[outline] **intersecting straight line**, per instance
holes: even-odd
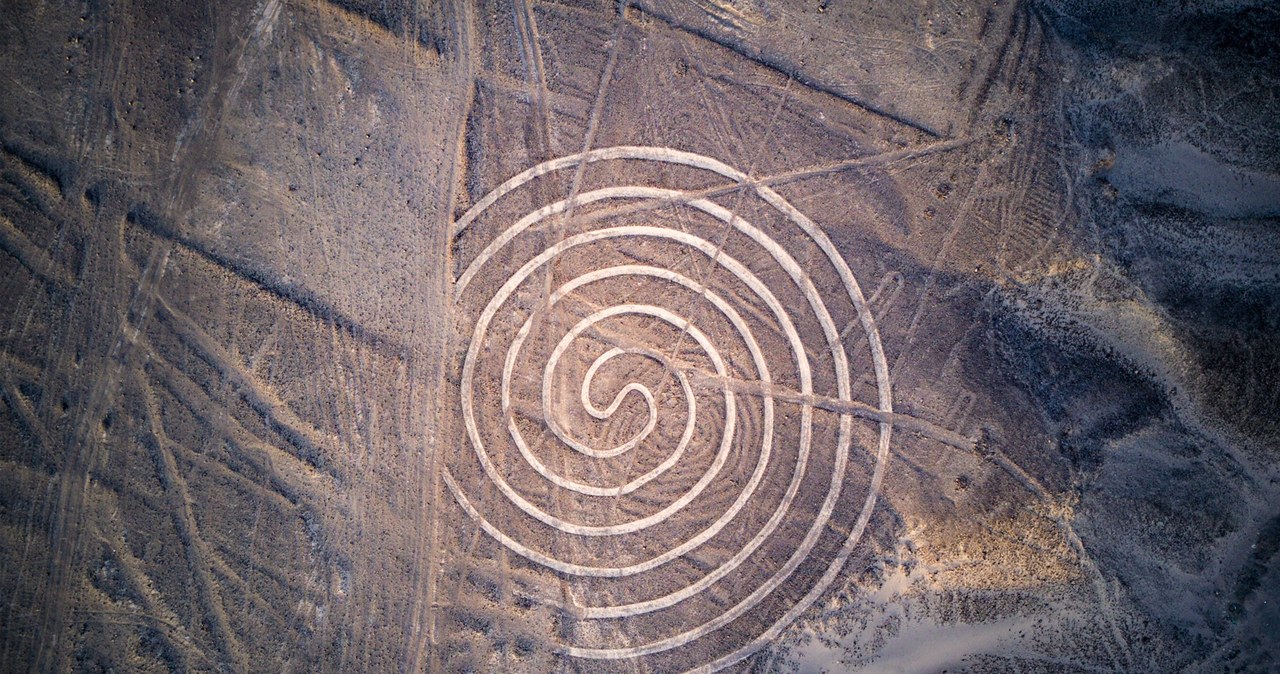
[[[587,224],[603,219],[652,210],[671,205],[685,204],[693,201],[721,196],[746,188],[774,187],[810,178],[923,157],[964,147],[975,141],[973,137],[960,137],[897,150],[804,167],[761,177],[729,182],[705,189],[685,192],[677,196],[639,199],[631,205],[597,210],[589,214],[576,216],[577,221]],[[452,237],[455,241],[470,222],[469,220],[460,227],[456,225]]]
[[[927,124],[890,111],[870,102],[841,91],[839,87],[826,84],[790,71],[785,60],[768,57],[764,52],[753,52],[732,40],[720,41],[709,31],[685,24],[675,17],[674,13],[666,14],[649,5],[636,5],[637,10],[653,17],[679,31],[705,41],[716,47],[728,50],[757,65],[779,74],[795,79],[808,89],[837,99],[882,119],[907,127],[935,138],[944,137],[942,133]]]
[[[897,162],[961,148],[974,141],[966,137],[932,143],[900,150],[805,167],[762,177],[730,182],[704,189],[684,192],[679,195],[659,198],[641,199],[629,205],[597,210],[589,214],[576,216],[579,223],[587,224],[608,218],[612,218],[725,195],[749,188],[773,187],[810,178],[867,167]]]
[[[729,210],[730,216],[720,229],[719,236],[720,240],[708,266],[704,267],[695,265],[694,270],[698,276],[697,280],[703,288],[700,295],[704,301],[707,291],[707,275],[713,272],[728,240],[741,203],[743,191],[734,191],[734,204]],[[787,83],[781,95],[763,140],[745,171],[748,178],[753,174],[760,155],[773,133],[778,119],[788,100],[792,78],[788,76]],[[666,355],[670,359],[681,349],[687,336],[689,325],[687,323]],[[664,376],[658,388],[658,395],[662,395],[671,381],[669,373]],[[687,312],[694,303],[690,300],[684,304],[683,311]],[[688,254],[690,261],[694,263],[694,257],[690,251]]]
[[[610,82],[612,80],[619,53],[620,30],[623,23],[624,7],[621,7],[610,38],[610,47],[607,59],[601,75],[592,107],[589,113],[588,122],[584,135],[581,152],[584,155],[589,152],[594,143]],[[556,226],[555,241],[562,240],[569,223],[573,221],[576,209],[576,200],[588,162],[580,161],[575,168],[571,182],[567,210],[555,220]],[[545,279],[544,297],[549,301],[553,283],[553,276],[559,264],[558,259],[549,266]],[[543,311],[549,309],[549,304],[544,304]]]
[[[960,138],[897,151],[803,168],[759,178],[751,178],[749,171],[747,179],[696,191],[685,192],[677,196],[667,198],[645,199],[629,205],[611,209],[605,209],[583,216],[578,216],[580,221],[587,224],[608,218],[682,204],[701,199],[735,193],[740,197],[744,188],[780,185],[810,177],[825,175],[861,167],[909,159],[962,147],[971,141],[966,138]],[[937,432],[928,432],[929,436],[942,438],[949,434],[956,436],[942,441],[947,444],[971,450],[974,444],[969,440],[940,427],[935,427]],[[721,235],[721,242],[712,261],[713,266],[724,243],[728,227],[732,226],[732,219],[725,223],[726,232]],[[683,341],[684,335],[683,331],[668,355],[673,355]],[[785,104],[786,93],[785,89],[774,118]],[[842,342],[853,323],[840,332]],[[659,394],[665,387],[669,379],[664,378]],[[582,160],[578,168],[580,172],[587,162]],[[699,266],[694,262],[695,272]],[[902,419],[892,423],[901,424]],[[576,173],[575,182],[580,177]],[[924,420],[916,420],[927,425]],[[805,396],[797,392],[797,396]]]
[[[698,368],[687,368],[682,370],[695,387],[720,390],[727,389],[737,394],[767,397],[784,402],[805,405],[824,410],[890,424],[935,440],[956,448],[971,451],[977,451],[977,441],[916,416],[897,412],[885,413],[877,407],[861,402],[799,392],[784,386],[758,381],[752,381],[720,376]]]
[[[978,452],[978,444],[976,440],[921,417],[900,412],[886,413],[874,406],[857,401],[804,393],[782,385],[722,376],[698,367],[678,368],[696,388],[720,390],[725,387],[737,394],[761,397],[767,396],[782,402],[807,405],[815,408],[879,422],[887,422],[901,429],[921,435],[956,448],[972,452]],[[992,459],[1035,493],[1043,497],[1047,491],[1015,465],[1008,467],[999,455]],[[608,344],[620,345],[620,335],[601,335]],[[672,362],[677,362],[673,355]]]

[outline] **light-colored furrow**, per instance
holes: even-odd
[[[263,383],[258,380],[239,360],[231,355],[206,332],[185,314],[161,299],[157,303],[158,313],[180,338],[234,386],[254,409],[264,416],[271,426],[297,447],[306,461],[318,469],[337,477],[340,471],[332,460],[336,439],[321,432],[300,418]]]
[[[147,429],[150,434],[152,454],[168,498],[168,509],[186,554],[189,569],[208,624],[218,647],[228,664],[241,671],[247,667],[247,661],[238,638],[227,617],[217,585],[212,576],[212,555],[203,539],[191,506],[191,498],[185,481],[179,472],[171,448],[171,442],[162,428],[158,408],[148,381],[143,373],[136,371],[136,378],[145,403]]]
[[[459,506],[487,534],[509,550],[560,575],[563,600],[543,599],[582,621],[609,620],[598,627],[567,630],[564,636],[613,634],[613,646],[601,648],[562,643],[557,650],[574,658],[616,660],[638,658],[688,645],[743,617],[776,593],[811,556],[825,532],[841,532],[846,540],[820,580],[764,633],[701,668],[722,668],[753,654],[827,590],[868,524],[883,476],[893,425],[971,449],[970,440],[909,416],[893,414],[888,367],[869,306],[844,259],[823,231],[766,184],[709,157],[667,148],[629,146],[598,149],[544,162],[513,177],[476,202],[456,223],[455,236],[482,222],[484,213],[502,197],[545,175],[603,160],[663,162],[709,171],[731,180],[731,184],[694,193],[658,187],[622,184],[591,190],[537,207],[494,235],[460,273],[454,288],[457,304],[478,307],[459,377],[463,419],[480,473],[522,514],[550,529],[550,539],[520,540],[482,512],[486,505],[468,496],[471,489],[447,466],[441,478]],[[684,394],[685,430],[658,466],[621,484],[574,482],[540,461],[515,421],[516,414],[547,426],[547,440],[563,450],[602,460],[626,461],[656,426],[662,394],[638,382],[609,385],[616,393],[609,405],[598,407],[588,393],[606,364],[625,354],[655,361]],[[551,490],[570,490],[614,503],[679,468],[693,428],[709,424],[721,438],[715,459],[693,486],[650,515],[614,524],[591,526],[571,522],[529,503],[488,453],[495,436],[481,431],[505,424],[512,444]],[[673,244],[731,275],[755,297],[724,296],[700,280],[665,267],[662,260],[594,268],[544,291],[545,302],[531,308],[519,291],[570,254],[589,259],[589,251],[605,245],[625,253],[627,245],[649,241]],[[534,319],[595,282],[634,276],[696,293],[697,302],[672,310],[661,295],[587,300],[588,309],[546,347],[540,386],[521,386],[521,395],[541,395],[540,403],[514,398],[511,382],[517,371],[530,367],[522,345],[554,324]],[[643,562],[628,565],[571,563],[556,554],[563,536],[610,537],[644,535],[644,530],[674,517],[705,493],[699,502],[721,513],[713,524]],[[839,418],[825,494],[803,494],[812,509],[804,535],[757,586],[723,595],[723,581],[749,561],[789,516],[809,509],[793,507],[807,484],[821,484],[827,478],[808,475],[815,408],[836,412]],[[859,319],[839,329],[808,272],[780,242],[711,199],[732,192],[753,195],[784,217],[824,255]],[[703,566],[692,552],[713,539],[735,551],[726,559],[709,564],[687,585],[641,602],[617,603],[618,592],[579,598],[564,581],[576,575],[624,582],[680,557]],[[774,400],[796,404],[800,411],[798,441],[791,477],[775,509],[754,536],[744,541],[719,540],[727,532],[751,530],[740,526],[725,528],[748,507],[767,472],[776,466]],[[679,228],[660,224],[591,227],[616,214],[681,203],[705,214],[757,245],[740,261],[719,245]],[[587,334],[610,345],[581,370],[579,401],[587,416],[606,423],[604,446],[585,442],[563,424],[555,395],[561,362]],[[880,433],[870,485],[851,526],[832,522],[845,485],[855,416],[876,423]],[[721,605],[712,618],[695,625],[674,625],[676,633],[662,638],[622,639],[627,619],[668,609],[699,596]],[[680,365],[669,345],[646,345],[609,324],[630,316],[646,316],[692,339],[691,358],[711,363],[706,371]],[[731,375],[717,338],[698,327],[697,303],[703,301],[732,326],[734,351],[746,346],[754,366],[754,381]],[[876,406],[853,400],[846,341],[855,323],[863,330],[878,393]],[[751,476],[736,491],[720,485],[710,491],[734,447],[760,447]],[[613,438],[606,424],[628,396],[644,401],[644,427]],[[572,226],[522,262],[509,262],[514,242],[531,243],[547,220]],[[767,264],[781,269],[800,301],[783,302],[752,268]],[[773,384],[769,361],[781,357],[795,360],[799,391]],[[812,363],[818,353],[833,370],[834,396],[814,395]],[[716,419],[699,420],[694,388],[725,398]],[[793,318],[800,314],[818,323],[826,349],[806,345]],[[743,424],[735,393],[760,397],[762,417]],[[756,338],[752,322],[783,337],[786,348],[765,350]],[[525,317],[515,334],[491,329],[500,315],[506,322],[513,312]],[[480,363],[506,352],[501,371],[486,366],[480,382]],[[605,206],[575,217],[576,208],[598,202]],[[900,282],[881,301],[890,305]]]
[[[31,241],[7,218],[0,216],[0,247],[8,252],[41,281],[57,288],[65,290],[73,285],[75,280],[66,270],[52,260],[45,251]]]
[[[268,486],[293,505],[305,505],[316,502],[318,494],[333,488],[332,478],[316,470],[290,452],[262,441],[242,426],[220,405],[211,400],[205,392],[183,372],[168,362],[148,345],[144,344],[147,350],[146,368],[196,418],[233,444],[238,450],[235,457],[247,464],[266,481]]]

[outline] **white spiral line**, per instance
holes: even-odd
[[[597,496],[616,496],[632,492],[658,476],[677,462],[684,452],[693,434],[696,406],[691,385],[683,372],[675,370],[687,400],[688,415],[683,435],[671,456],[654,469],[624,485],[610,488],[599,488],[570,481],[550,472],[528,448],[510,412],[510,380],[504,376],[502,388],[503,411],[513,440],[526,460],[541,474],[559,486],[585,494]],[[660,307],[634,304],[626,304],[601,310],[582,320],[565,336],[548,360],[543,379],[544,418],[551,424],[555,424],[550,405],[552,371],[572,340],[595,323],[614,316],[627,314],[652,316],[688,332],[711,359],[718,374],[727,372],[722,357],[704,333],[690,325],[682,318]],[[650,416],[644,432],[619,447],[625,450],[656,425],[656,407],[647,388],[633,382],[619,393],[610,409],[620,404],[622,396],[630,390],[638,388],[649,403]],[[726,433],[715,461],[703,480],[709,483],[728,457],[731,435]],[[514,364],[525,332],[512,343],[507,361]],[[725,401],[727,413],[732,414],[736,409],[735,397],[726,392]],[[601,362],[625,350],[613,349],[596,360],[592,367],[598,367]],[[669,366],[666,358],[656,352],[644,351],[649,356]],[[700,491],[706,484],[700,481],[696,490]],[[610,455],[621,454],[616,447]],[[583,399],[586,394],[584,381]]]
[[[778,299],[749,269],[706,240],[684,232],[649,226],[625,226],[591,231],[566,238],[526,263],[497,291],[478,318],[463,366],[461,392],[464,420],[472,446],[489,479],[523,512],[560,531],[583,536],[606,536],[637,532],[667,519],[697,497],[722,469],[732,442],[736,412],[734,395],[725,386],[725,428],[717,457],[695,486],[660,512],[629,522],[604,527],[570,523],[537,508],[508,485],[487,455],[474,415],[472,385],[477,360],[490,323],[518,286],[543,265],[573,247],[612,238],[651,237],[670,240],[696,249],[727,269],[763,299],[778,320],[795,356],[803,395],[812,394],[811,368],[797,330]],[[527,462],[557,486],[593,496],[618,496],[636,490],[678,463],[691,437],[697,408],[686,375],[660,354],[646,349],[611,349],[595,359],[584,378],[580,395],[584,408],[597,419],[607,419],[632,391],[644,397],[650,417],[644,429],[619,446],[600,451],[579,443],[560,427],[550,409],[551,378],[559,359],[577,336],[602,320],[624,314],[648,315],[666,322],[694,338],[721,378],[728,376],[723,360],[706,335],[680,316],[655,305],[627,304],[600,310],[580,321],[558,344],[543,370],[543,414],[554,435],[575,451],[598,458],[616,457],[640,444],[657,424],[657,409],[651,392],[640,383],[627,384],[603,411],[590,402],[589,389],[597,370],[611,359],[628,352],[653,359],[675,372],[687,400],[687,426],[675,451],[657,467],[629,483],[608,488],[577,483],[551,472],[530,451],[511,415],[510,380],[522,346],[532,327],[532,318],[525,321],[508,351],[502,374],[502,404],[511,437]],[[752,183],[748,176],[712,158],[665,148],[623,146],[601,149],[545,162],[514,176],[477,202],[456,224],[459,233],[498,199],[538,176],[585,162],[626,159],[675,163],[707,170],[749,185],[755,193],[797,225],[821,249],[839,275],[868,337],[882,412],[892,413],[887,365],[872,316],[853,274],[824,232],[769,187]],[[837,329],[811,280],[786,250],[757,228],[708,199],[689,199],[683,191],[624,185],[591,191],[544,206],[526,215],[489,243],[457,280],[455,299],[460,302],[471,282],[499,249],[541,220],[580,205],[607,199],[665,199],[682,202],[734,227],[764,248],[803,292],[822,329],[835,362],[837,393],[841,400],[851,399],[847,357]],[[782,568],[740,602],[717,617],[682,633],[639,646],[606,649],[560,646],[563,653],[580,658],[613,659],[649,655],[685,645],[739,618],[785,582],[813,550],[838,500],[849,457],[851,418],[842,414],[830,487],[813,525]],[[744,507],[763,477],[773,443],[773,400],[765,395],[762,448],[753,476],[733,504],[714,524],[675,548],[649,560],[623,567],[582,566],[555,559],[519,543],[491,523],[476,509],[446,467],[442,476],[459,504],[490,536],[520,555],[564,574],[600,577],[623,577],[648,571],[685,554],[714,537]],[[811,440],[812,407],[802,406],[800,445],[791,483],[770,520],[735,556],[690,586],[653,600],[618,606],[564,607],[584,618],[621,618],[667,608],[697,594],[739,567],[776,529],[795,498],[806,469]],[[866,528],[883,478],[890,437],[890,424],[882,421],[870,488],[854,528],[820,580],[773,625],[746,645],[691,671],[715,671],[744,659],[771,641],[829,588]],[[761,382],[771,382],[766,361],[747,323],[731,306],[708,288],[676,272],[646,265],[623,265],[590,272],[559,287],[548,302],[553,304],[583,285],[618,276],[649,276],[679,284],[705,298],[725,316],[746,343]]]

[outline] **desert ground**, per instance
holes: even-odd
[[[1280,10],[1272,2],[705,0],[230,0],[214,3],[7,1],[0,12],[0,672],[1280,672]]]

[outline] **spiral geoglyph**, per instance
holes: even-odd
[[[893,411],[885,360],[873,318],[849,266],[828,235],[775,191],[715,159],[664,147],[612,147],[547,161],[514,176],[477,201],[457,222],[455,299],[466,349],[458,379],[461,413],[470,447],[443,471],[456,502],[485,532],[547,578],[547,597],[565,617],[558,649],[569,658],[609,661],[648,658],[655,669],[718,670],[757,652],[830,588],[867,526],[888,456],[889,423],[856,419],[818,401],[865,402],[887,415]]]

